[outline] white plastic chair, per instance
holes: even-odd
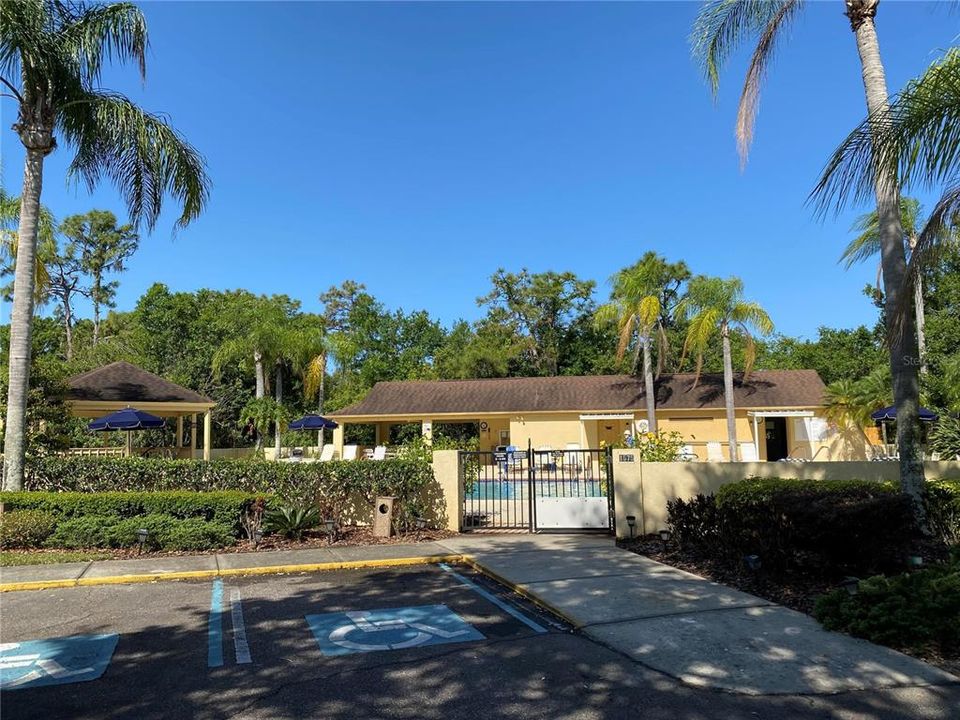
[[[319,462],[328,462],[332,460],[334,456],[335,450],[335,445],[329,444],[323,446],[319,458]]]
[[[385,445],[377,445],[374,450],[371,459],[375,461],[384,460],[386,459],[386,455],[387,449]]]
[[[739,460],[742,462],[759,462],[756,445],[749,442],[741,442],[739,445]]]
[[[359,449],[357,445],[345,445],[343,449],[343,460],[350,461],[357,460],[358,456],[358,449]]]
[[[721,443],[716,441],[711,441],[706,444],[707,452],[707,460],[710,462],[723,462],[724,460]]]

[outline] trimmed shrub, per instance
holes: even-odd
[[[41,546],[46,539],[54,532],[57,520],[53,514],[39,510],[20,510],[5,512],[0,518],[0,548],[4,549],[17,548],[33,548]]]
[[[699,494],[694,498],[687,501],[680,499],[669,501],[667,505],[668,515],[668,523],[674,539],[683,550],[701,555],[708,555],[717,553],[723,541],[715,496]]]
[[[192,518],[212,522],[232,528],[239,535],[241,516],[257,496],[237,491],[203,492],[168,491],[164,492],[111,492],[95,493],[73,492],[0,492],[0,501],[13,510],[40,510],[50,513],[60,520],[90,516],[114,517],[119,519],[145,515],[159,514],[181,519]]]
[[[860,582],[857,594],[852,596],[845,590],[837,590],[818,598],[813,615],[828,629],[841,631],[879,643],[905,650],[935,650],[942,653],[953,653],[960,649],[960,564],[956,560],[948,565],[934,567],[890,577],[876,576]]]
[[[737,555],[758,554],[765,568],[776,570],[812,567],[825,574],[855,573],[864,574],[900,565],[917,533],[909,498],[897,492],[892,484],[867,481],[819,481],[772,478],[753,478],[719,488],[716,500],[724,548]]]
[[[125,518],[97,515],[80,516],[60,522],[55,531],[46,541],[46,546],[71,549],[100,547],[119,548],[137,547],[139,543],[138,531],[142,528],[149,531],[143,549],[152,550],[201,550],[218,548],[233,544],[235,536],[230,526],[194,517],[183,519],[163,514],[152,514]]]
[[[925,504],[928,525],[931,532],[935,537],[948,545],[960,545],[960,480],[933,480],[926,483]]]

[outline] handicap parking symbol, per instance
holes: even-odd
[[[9,690],[81,682],[97,679],[104,673],[109,664],[118,641],[118,634],[102,634],[98,635],[76,636],[0,644],[0,689]]]
[[[483,635],[446,606],[440,604],[434,605],[333,613],[306,616],[306,620],[322,653],[327,656],[334,656],[368,652],[393,650],[432,645],[480,640],[484,639]]]

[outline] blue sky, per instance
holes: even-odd
[[[873,322],[876,312],[859,290],[876,276],[874,266],[847,272],[835,263],[856,212],[821,223],[804,202],[831,150],[863,115],[863,94],[854,41],[839,0],[811,3],[783,46],[762,96],[755,141],[747,168],[740,172],[733,135],[734,112],[747,55],[731,63],[716,104],[690,59],[687,38],[697,3],[375,3],[143,2],[152,38],[147,84],[141,87],[132,68],[110,69],[103,85],[129,94],[148,109],[165,112],[206,158],[214,185],[205,215],[174,238],[172,207],[122,277],[119,304],[125,310],[156,280],[176,290],[243,287],[259,293],[288,293],[315,310],[319,292],[348,278],[362,282],[389,307],[424,308],[447,323],[480,315],[475,303],[495,269],[568,270],[598,281],[598,299],[606,297],[608,276],[650,249],[687,262],[695,272],[744,278],[748,295],[768,307],[781,333],[813,336],[818,325],[847,326]],[[878,29],[891,89],[920,72],[957,37],[957,16],[933,3],[887,1],[880,6]],[[62,147],[46,162],[44,202],[59,217],[97,207],[125,213],[109,184],[91,195],[62,181],[70,152]],[[23,152],[10,129],[14,107],[4,99],[1,131],[3,184],[18,192]]]

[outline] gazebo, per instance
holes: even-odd
[[[160,417],[176,419],[176,448],[178,456],[192,458],[196,447],[197,415],[203,415],[203,460],[210,460],[212,439],[212,420],[211,411],[216,406],[213,400],[127,362],[118,361],[67,379],[66,403],[73,417],[96,418],[127,407],[134,407]],[[184,420],[191,417],[190,448],[183,446]]]

